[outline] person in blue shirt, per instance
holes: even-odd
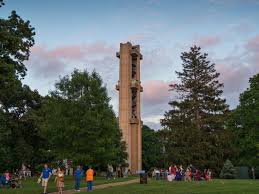
[[[5,186],[6,182],[4,175],[0,174],[0,187]]]
[[[44,164],[44,168],[42,170],[41,175],[39,179],[41,179],[42,185],[42,186],[44,189],[44,190],[43,194],[47,194],[47,189],[48,181],[52,173],[51,169],[47,167],[49,166],[46,164]]]
[[[75,181],[75,190],[76,192],[80,192],[80,181],[82,173],[81,168],[80,166],[77,166],[77,168],[74,173]]]

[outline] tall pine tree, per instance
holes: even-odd
[[[229,135],[227,131],[225,131],[225,122],[227,114],[229,111],[225,99],[221,99],[223,84],[218,81],[219,74],[215,69],[215,64],[210,62],[207,58],[209,54],[201,53],[201,47],[194,46],[190,48],[190,52],[185,52],[181,55],[183,70],[182,72],[176,72],[181,83],[174,85],[170,85],[171,90],[175,90],[178,95],[178,99],[168,102],[172,109],[165,113],[164,117],[161,121],[161,125],[168,127],[172,133],[167,147],[169,159],[168,160],[186,165],[191,163],[201,168],[212,168],[218,174],[229,151],[225,147],[227,146]]]

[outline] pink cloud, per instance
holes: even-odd
[[[214,46],[218,44],[222,41],[222,37],[218,35],[206,35],[208,36],[195,35],[194,38],[194,44],[198,45],[196,46],[205,47],[209,47]]]
[[[252,69],[253,67],[253,72],[255,73],[259,71],[259,34],[257,34],[257,35],[247,40],[247,42],[245,46],[246,46],[247,61],[251,67]]]
[[[171,93],[169,86],[172,82],[168,82],[161,80],[148,80],[143,83],[144,92],[143,93],[143,103],[151,105],[159,104],[164,103],[164,104],[169,102]]]
[[[44,45],[36,45],[38,46],[34,46],[31,50],[31,55],[29,60],[27,63],[29,70],[30,71],[35,75],[38,77],[48,77],[57,76],[58,71],[59,72],[63,72],[65,66],[64,62],[56,57],[50,56],[46,46]]]
[[[248,81],[250,77],[259,72],[259,55],[256,42],[257,38],[258,37],[254,37],[250,39],[245,44],[245,50],[237,55],[231,55],[225,58],[216,61],[216,67],[217,71],[221,73],[219,80],[224,83],[224,95],[232,107],[236,106],[239,102],[238,101],[239,96],[249,85]]]
[[[39,76],[48,77],[57,76],[63,73],[66,68],[73,63],[83,62],[88,63],[93,63],[97,60],[105,59],[109,56],[115,56],[116,48],[112,45],[108,45],[107,43],[99,41],[100,42],[87,43],[77,44],[65,45],[59,46],[55,48],[50,48],[46,45],[35,45],[31,50],[31,54],[30,59],[28,62],[28,67],[35,75]]]
[[[226,63],[221,63],[216,65],[216,68],[217,70],[220,74],[220,78],[219,78],[222,83],[224,83],[224,94],[226,95],[230,94],[231,95],[234,93],[240,93],[247,85],[249,77],[252,74],[251,69],[243,64],[235,65]]]
[[[57,58],[58,57],[74,59],[82,58],[83,56],[82,49],[80,45],[66,45],[68,46],[59,47],[48,51],[48,55],[49,57],[53,57]]]
[[[253,51],[259,52],[259,34],[254,37],[250,38],[247,42],[246,46],[248,50]]]
[[[113,54],[117,51],[115,47],[104,42],[95,42],[93,43],[88,43],[65,45],[59,46],[55,48],[49,48],[45,45],[41,45],[35,46],[32,49],[32,54],[43,54],[43,53],[49,57],[54,58],[61,58],[70,60],[74,60],[78,59],[87,58],[94,56],[108,54]]]
[[[108,54],[112,54],[113,56],[116,51],[116,47],[112,45],[108,45],[107,43],[103,42],[94,42],[96,43],[88,44],[83,44],[82,47],[83,50],[86,54],[91,55]]]

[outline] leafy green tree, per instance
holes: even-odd
[[[201,168],[210,168],[219,173],[222,163],[231,152],[229,149],[229,139],[232,134],[225,130],[225,124],[229,111],[225,99],[221,98],[223,84],[218,82],[219,73],[216,72],[215,68],[215,64],[210,62],[207,58],[208,54],[202,53],[200,47],[195,46],[190,48],[190,52],[185,52],[181,55],[183,70],[182,72],[176,72],[181,83],[175,85],[171,85],[170,89],[176,91],[178,98],[169,102],[172,109],[165,113],[164,119],[162,119],[161,124],[171,130],[171,135],[169,135],[170,141],[168,141],[167,149],[169,153],[169,159],[180,164],[187,165],[191,163]]]
[[[159,134],[158,132],[152,129],[145,125],[142,128],[142,155],[143,169],[148,170],[153,167],[163,167],[163,145],[161,141],[160,142]]]
[[[237,174],[235,167],[233,165],[230,160],[226,160],[220,173],[220,178],[228,179],[232,179],[236,178]]]
[[[259,133],[258,129],[259,123],[259,74],[255,74],[249,81],[250,87],[240,95],[240,103],[234,111],[233,111],[229,120],[228,127],[232,129],[235,135],[234,142],[235,146],[238,150],[238,155],[236,161],[236,165],[242,165],[259,166],[259,161],[258,157],[259,149],[258,147],[259,143]]]
[[[2,0],[0,0],[0,6],[1,8],[4,4],[4,1]]]
[[[51,95],[44,99],[43,106],[40,112],[42,119],[41,128],[43,133],[48,140],[49,144],[47,149],[54,153],[56,160],[65,158],[72,159],[75,163],[90,164],[94,165],[97,167],[106,167],[107,164],[124,164],[127,156],[125,152],[125,144],[121,140],[121,133],[118,127],[117,120],[112,108],[109,104],[110,98],[108,97],[106,87],[104,86],[101,78],[95,71],[91,73],[84,71],[75,70],[70,76],[66,76],[60,79],[56,84],[56,89],[49,94]]]
[[[41,98],[37,91],[33,91],[26,85],[22,84],[21,80],[26,76],[26,69],[24,62],[29,59],[30,49],[34,44],[34,38],[35,32],[29,21],[25,21],[13,11],[7,19],[0,18],[0,96],[0,140],[1,144],[0,153],[0,170],[16,167],[22,163],[31,163],[37,154],[37,149],[39,146],[41,141],[39,141],[40,137],[36,122],[31,111],[40,107]],[[3,6],[3,1],[0,1],[0,5]]]

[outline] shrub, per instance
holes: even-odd
[[[220,178],[228,179],[232,179],[236,178],[236,170],[230,160],[226,160],[226,162],[224,164],[220,174]]]

